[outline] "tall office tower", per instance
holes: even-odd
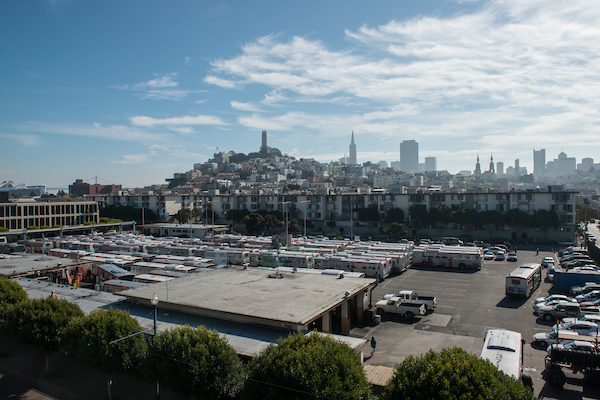
[[[437,161],[436,157],[425,157],[425,161],[424,166],[425,171],[437,171]]]
[[[267,143],[267,131],[262,131],[262,144],[260,150],[260,151],[262,154],[266,154],[268,150]]]
[[[348,164],[353,165],[357,164],[357,160],[356,143],[355,145],[353,130],[352,132],[351,143],[349,146],[349,151]]]
[[[477,175],[481,175],[481,169],[480,162],[478,154],[477,157],[476,166],[474,171],[474,175],[479,176]]]
[[[520,176],[520,161],[519,159],[515,159],[514,172],[514,173],[516,176]]]
[[[499,175],[503,175],[504,173],[504,163],[502,162],[497,162],[496,167],[497,172]]]
[[[544,175],[545,171],[546,162],[545,157],[545,149],[535,150],[534,148],[533,153],[534,170],[533,172],[535,177],[538,177]]]
[[[493,158],[493,156],[492,154],[490,158],[489,171],[491,173],[495,173]]]
[[[418,143],[414,140],[404,140],[400,145],[400,155],[401,171],[412,173],[416,173],[420,171],[419,170]]]

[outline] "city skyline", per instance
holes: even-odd
[[[348,152],[348,134],[354,131],[358,162],[398,161],[398,145],[406,140],[416,140],[422,154],[436,158],[437,168],[455,174],[462,170],[472,170],[477,154],[490,154],[508,166],[519,158],[522,166],[534,172],[533,149],[544,149],[547,161],[564,152],[579,163],[600,151],[599,96],[597,77],[600,3],[586,1],[532,0],[487,1],[437,0],[423,4],[388,2],[373,5],[355,1],[340,4],[309,1],[300,4],[224,1],[210,5],[184,0],[175,6],[155,1],[93,4],[64,0],[0,3],[0,28],[4,60],[0,82],[2,93],[0,112],[0,141],[4,153],[0,165],[0,180],[65,187],[79,178],[86,180],[96,176],[109,183],[137,186],[165,183],[165,179],[213,156],[216,151],[259,152],[262,130],[269,133],[269,145],[297,158],[311,158],[323,162],[337,160]]]

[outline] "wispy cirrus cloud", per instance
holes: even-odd
[[[119,160],[112,160],[113,163],[122,164],[130,164],[128,165],[137,164],[142,164],[147,162],[151,159],[152,155],[150,154],[132,154],[130,155],[122,155],[123,158]]]
[[[20,133],[22,134],[6,133],[0,133],[0,139],[8,140],[16,142],[26,146],[36,146],[40,145],[40,141],[38,136],[33,134],[26,134]]]
[[[253,103],[249,102],[250,103],[246,103],[235,101],[230,101],[230,104],[232,108],[242,111],[258,112],[262,111],[262,109]]]
[[[154,74],[154,78],[147,81],[131,84],[114,85],[113,87],[122,90],[137,92],[134,94],[142,99],[163,100],[181,100],[191,93],[197,93],[202,91],[194,90],[190,90],[176,89],[180,86],[176,79],[178,74],[176,73],[162,74]],[[190,60],[186,59],[186,63]]]
[[[154,118],[146,116],[135,116],[130,118],[131,125],[148,127],[161,126],[181,126],[204,125],[225,125],[227,124],[218,117],[209,115],[198,115],[194,116],[190,115],[185,115],[187,116],[164,118]]]
[[[153,142],[158,143],[166,142],[172,139],[172,134],[161,132],[149,132],[134,127],[123,125],[104,125],[99,123],[87,124],[62,124],[38,122],[28,122],[30,123],[19,124],[14,126],[14,130],[20,132],[25,136],[62,135],[66,135],[93,138],[99,138],[107,140],[147,143]]]

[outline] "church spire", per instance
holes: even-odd
[[[474,175],[481,175],[481,168],[480,164],[479,155],[477,155],[476,167],[475,168]]]
[[[490,159],[489,172],[491,173],[495,173],[495,171],[493,159],[493,155],[491,155]]]

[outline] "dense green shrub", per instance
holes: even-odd
[[[278,400],[283,399],[313,399],[317,398],[336,399],[366,399],[371,397],[370,386],[363,371],[359,356],[348,345],[326,336],[314,333],[307,335],[293,335],[278,340],[277,345],[271,344],[257,357],[251,362],[249,376],[242,393],[242,399]]]
[[[444,349],[439,353],[431,351],[420,357],[409,356],[401,363],[396,366],[394,376],[388,383],[382,395],[380,400],[391,400],[404,399],[408,400],[443,399],[447,400],[464,399],[534,399],[532,392],[518,381],[500,371],[488,361],[479,358],[466,352],[462,349],[455,347]]]
[[[147,343],[142,333],[114,343],[110,342],[143,331],[136,320],[124,311],[111,308],[107,310],[99,309],[81,318],[73,319],[68,327],[67,335],[63,349],[68,353],[73,354],[88,362],[91,366],[109,374],[118,370],[127,370],[137,368],[147,352]]]
[[[168,330],[155,337],[153,342],[150,346],[149,362],[151,377],[179,391],[202,398],[214,398],[233,397],[239,392],[245,376],[243,366],[234,349],[215,331],[200,327],[183,326]]]
[[[21,301],[28,299],[27,293],[16,281],[6,278],[0,278],[0,306],[10,304],[15,304]]]
[[[0,329],[5,329],[8,312],[17,304],[28,299],[28,294],[16,281],[6,278],[0,278]]]
[[[56,351],[64,337],[66,328],[73,318],[82,317],[83,313],[77,304],[68,301],[64,299],[60,300],[56,298],[48,297],[50,298],[34,299],[22,301],[12,307],[6,314],[6,330],[22,342],[35,344],[43,348],[48,352]]]

